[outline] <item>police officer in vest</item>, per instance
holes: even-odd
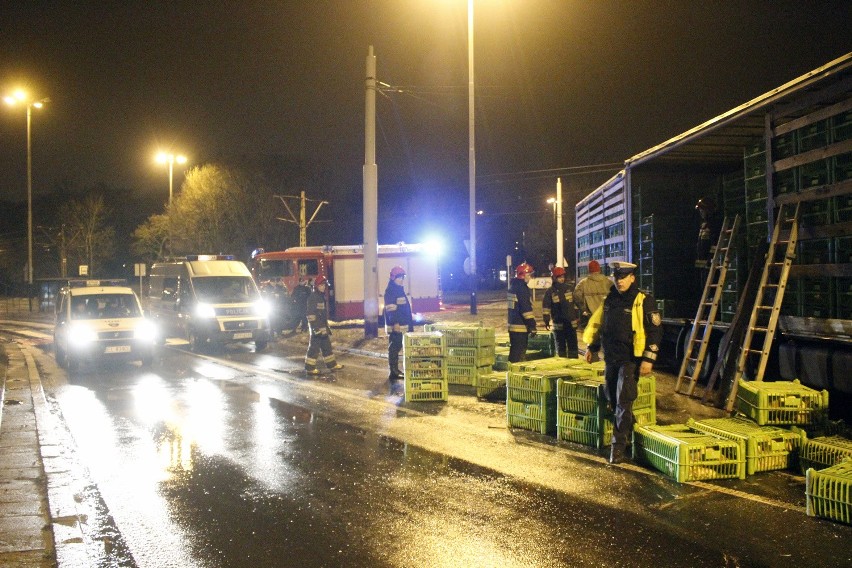
[[[542,301],[542,311],[545,328],[552,329],[559,357],[578,358],[578,346],[576,329],[578,324],[578,314],[573,299],[573,282],[566,282],[566,270],[562,267],[554,267],[551,274],[552,280],[552,286],[545,291]]]
[[[583,334],[583,339],[587,344],[586,360],[591,362],[592,355],[604,348],[606,393],[610,406],[614,413],[614,423],[609,462],[614,464],[623,462],[634,425],[633,404],[637,397],[639,375],[649,375],[657,359],[662,333],[661,319],[654,298],[638,289],[634,272],[636,265],[628,262],[613,262],[615,284],[602,305],[593,313]]]
[[[536,326],[531,299],[529,284],[534,268],[525,262],[516,267],[516,277],[511,280],[507,295],[508,303],[508,328],[510,343],[509,363],[525,361],[529,335],[536,333]]]

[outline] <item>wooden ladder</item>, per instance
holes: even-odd
[[[750,380],[762,381],[776,329],[790,268],[795,256],[798,233],[799,204],[797,202],[791,216],[788,210],[792,205],[781,205],[769,245],[764,267],[750,319],[739,355],[734,380],[728,402],[731,408],[735,398],[739,379],[746,378],[748,364],[756,357],[760,357]]]
[[[714,253],[710,264],[706,282],[689,337],[675,387],[675,392],[681,392],[681,386],[686,382],[688,387],[685,394],[692,396],[702,371],[708,346],[717,314],[731,256],[731,251],[740,222],[740,218],[737,214],[729,227],[729,218],[725,216]],[[690,362],[693,366],[690,372]]]

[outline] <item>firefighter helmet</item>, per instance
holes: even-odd
[[[565,277],[566,273],[565,269],[562,267],[554,267],[551,272],[552,278]]]
[[[527,274],[531,274],[534,272],[534,268],[525,261],[516,267],[516,278],[523,278]]]
[[[315,278],[314,282],[314,286],[316,287],[327,284],[327,280],[325,276],[323,275],[319,275]]]
[[[393,280],[401,276],[405,277],[406,273],[402,266],[396,266],[391,269],[390,274],[390,279]]]

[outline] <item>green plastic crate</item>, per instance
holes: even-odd
[[[403,363],[404,369],[417,370],[429,370],[436,369],[440,370],[446,368],[446,360],[442,357],[403,357]]]
[[[566,369],[578,366],[577,359],[558,358],[554,357],[549,357],[544,359],[514,363],[511,363],[509,370],[512,372],[535,372],[562,369]]]
[[[800,384],[799,380],[766,382],[758,381],[745,381],[740,378],[736,398],[736,409],[761,425],[802,425],[817,424],[826,420],[829,407],[828,390],[818,391]]]
[[[577,414],[589,414],[597,412],[598,407],[607,408],[607,400],[603,378],[587,374],[595,372],[588,369],[575,368],[570,371],[587,373],[576,378],[565,379],[557,383],[557,393],[560,412],[567,412]],[[649,408],[656,409],[656,380],[654,375],[647,375],[639,378],[637,387],[638,393],[633,405],[634,410]]]
[[[492,371],[491,365],[487,365],[478,367],[468,366],[459,366],[447,365],[447,379],[450,384],[471,385],[475,385],[477,377],[481,374],[490,374]]]
[[[507,394],[508,398],[514,401],[532,403],[539,403],[545,399],[552,399],[555,408],[556,402],[556,383],[558,379],[567,378],[563,370],[553,370],[549,371],[529,372],[520,373],[511,371],[508,373]]]
[[[841,522],[847,524],[852,524],[852,461],[848,460],[823,470],[808,469],[806,473],[806,515],[819,517]]]
[[[403,335],[403,353],[405,357],[441,357],[444,355],[445,343],[443,335],[439,332],[408,332]]]
[[[785,469],[794,467],[799,448],[802,444],[802,434],[771,426],[761,426],[746,418],[734,417],[696,420],[690,419],[686,423],[692,429],[716,435],[724,438],[741,441],[745,447],[746,469],[747,476],[758,472]]]
[[[799,458],[801,470],[803,474],[809,469],[821,470],[835,465],[847,459],[852,459],[852,440],[839,436],[823,436],[811,439],[805,439],[800,450]]]
[[[405,402],[435,402],[448,400],[448,384],[446,379],[440,380],[416,380],[405,377],[404,382]]]
[[[430,324],[423,327],[427,331],[439,331],[444,335],[447,347],[468,347],[473,348],[490,346],[494,346],[496,342],[496,336],[494,327],[484,327],[476,325],[457,323],[443,323]]]
[[[491,400],[506,400],[507,372],[491,372],[486,374],[479,374],[476,379],[476,397]]]
[[[557,439],[573,442],[598,448],[610,445],[613,431],[613,416],[609,413],[574,414],[557,410]],[[634,409],[635,425],[652,425],[656,424],[655,408]]]
[[[677,482],[735,478],[744,479],[746,475],[744,448],[741,442],[722,438],[709,434],[695,431],[685,424],[638,426],[634,429],[633,448],[635,459],[649,464]]]
[[[447,364],[451,366],[461,366],[478,367],[487,365],[490,366],[495,362],[495,350],[493,345],[476,348],[447,346],[446,353]]]
[[[513,401],[507,398],[507,422],[509,427],[527,430],[545,434],[554,435],[556,432],[556,410],[554,401],[548,400],[541,404],[521,402]]]

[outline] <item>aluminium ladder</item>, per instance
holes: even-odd
[[[731,256],[731,249],[736,237],[736,233],[739,227],[740,219],[738,213],[729,227],[729,217],[724,218],[716,247],[710,263],[707,278],[687,344],[675,387],[675,392],[679,392],[683,382],[688,381],[687,395],[692,396],[701,373],[713,327],[715,322]],[[689,370],[690,362],[694,366]]]
[[[770,242],[763,271],[749,322],[738,359],[737,366],[729,402],[735,397],[739,379],[745,377],[750,358],[760,357],[751,380],[762,381],[776,329],[790,268],[795,256],[798,233],[799,204],[797,202],[791,216],[788,210],[792,205],[781,205]]]

